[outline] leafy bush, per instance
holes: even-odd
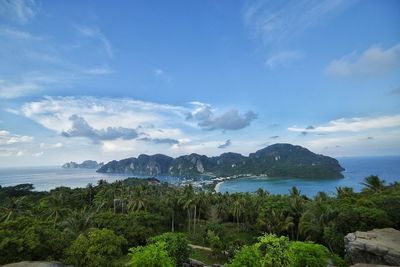
[[[66,245],[67,240],[63,238],[63,234],[55,228],[52,223],[45,222],[29,217],[20,217],[13,221],[4,222],[0,224],[0,264],[2,264],[25,260],[35,260],[58,259],[62,256],[62,253]]]
[[[226,266],[228,267],[261,267],[261,260],[260,262],[261,256],[260,252],[254,245],[252,246],[244,246],[236,253],[234,258],[231,262],[231,263]]]
[[[77,267],[84,267],[95,266],[99,267],[118,266],[115,262],[117,260],[123,255],[123,249],[126,245],[127,242],[125,238],[117,235],[111,230],[107,229],[101,229],[93,228],[89,230],[87,234],[82,234],[66,249],[66,263],[71,264]]]
[[[230,264],[226,265],[229,267],[237,267],[241,266],[256,267],[325,267],[330,259],[338,266],[344,266],[344,262],[337,256],[331,254],[327,248],[321,245],[310,242],[302,242],[298,241],[294,242],[290,242],[286,237],[278,237],[274,235],[265,235],[259,238],[259,242],[251,246],[245,246],[237,252]]]
[[[157,242],[143,247],[139,246],[135,248],[130,248],[131,266],[134,267],[174,267],[174,262],[173,258],[169,256],[166,243],[162,241]]]
[[[168,232],[170,233],[165,233],[161,235],[151,238],[148,243],[151,244],[155,244],[159,242],[163,242],[168,245],[165,248],[168,254],[174,261],[174,266],[182,266],[186,261],[187,263],[191,251],[188,245],[188,241],[185,235],[181,233],[174,233]]]
[[[310,242],[301,242],[297,241],[290,244],[289,249],[286,254],[288,258],[290,258],[289,262],[291,262],[291,267],[323,267],[327,266],[328,259],[330,258],[330,254],[327,248],[321,245]]]

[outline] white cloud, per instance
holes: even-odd
[[[190,103],[196,106],[195,110],[188,114],[187,120],[195,120],[198,122],[198,126],[204,130],[221,130],[225,131],[230,130],[239,130],[249,126],[253,120],[257,119],[258,115],[252,111],[249,111],[241,115],[237,109],[231,109],[221,114],[216,114],[215,110],[208,104],[197,102],[192,102]]]
[[[396,127],[400,126],[400,114],[395,115],[384,116],[374,117],[367,117],[351,118],[349,119],[343,118],[331,121],[328,124],[319,126],[307,127],[289,127],[288,129],[289,131],[300,132],[321,133],[340,132],[357,132],[374,129],[382,129]]]
[[[356,78],[372,78],[384,75],[400,69],[400,43],[386,50],[378,46],[372,46],[360,54],[356,52],[346,55],[339,59],[332,61],[325,70],[326,73],[332,77],[341,78],[351,77]]]
[[[273,69],[280,66],[287,66],[290,62],[298,60],[303,58],[305,54],[301,51],[282,51],[280,52],[275,54],[271,56],[265,61],[265,65],[271,69]]]
[[[176,121],[184,121],[185,115],[188,109],[184,107],[160,104],[124,98],[107,98],[85,97],[46,97],[41,100],[27,103],[23,105],[21,112],[23,115],[37,122],[47,128],[60,133],[71,129],[73,122],[68,119],[72,116],[78,114],[92,127],[97,130],[104,129],[108,127],[115,127],[134,128],[143,127],[142,131],[146,131],[149,127],[149,131],[153,131],[151,125],[165,126]]]
[[[21,23],[25,23],[35,16],[38,10],[38,6],[34,0],[12,0],[8,1],[6,0],[2,0],[4,1],[0,1],[0,17],[2,17],[6,19],[13,20]]]
[[[82,26],[76,26],[77,30],[83,35],[87,37],[93,38],[99,40],[102,44],[103,45],[106,52],[109,57],[109,58],[113,58],[114,54],[111,44],[106,36],[102,33],[100,29],[96,27]]]
[[[33,141],[33,137],[29,136],[12,134],[9,132],[4,130],[0,130],[0,145],[9,145],[19,143],[24,143]]]
[[[246,127],[252,119],[250,114],[241,115],[238,111],[219,112],[210,105],[201,103],[178,106],[148,102],[125,98],[102,98],[86,96],[88,97],[45,97],[41,100],[25,103],[19,110],[20,115],[24,116],[53,131],[58,134],[57,141],[66,136],[63,142],[67,142],[69,147],[77,145],[71,143],[70,139],[74,137],[74,141],[89,146],[94,150],[96,146],[108,159],[110,156],[119,157],[140,153],[163,153],[175,155],[180,152],[196,152],[188,149],[192,148],[199,148],[198,152],[204,152],[208,149],[218,151],[217,147],[221,143],[212,140],[221,140],[221,137],[215,137],[222,133],[217,131],[204,133],[203,128],[208,128],[234,130]],[[199,113],[199,104],[208,106],[212,113],[210,117],[202,119]],[[47,151],[54,146],[42,143],[40,147],[42,151]],[[188,122],[188,114],[192,114],[192,118]],[[207,143],[206,149],[201,145]]]

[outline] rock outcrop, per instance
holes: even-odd
[[[200,261],[193,259],[189,259],[189,262],[188,263],[184,263],[183,267],[223,267],[223,265],[218,264],[214,264],[211,266],[207,265],[204,263]]]
[[[99,163],[96,161],[90,160],[86,160],[81,163],[80,164],[75,162],[69,162],[62,165],[62,168],[73,169],[77,168],[92,169],[97,169],[103,166],[105,164],[101,163],[103,162]]]
[[[376,229],[366,232],[362,232],[358,231],[354,233],[347,234],[344,239],[346,256],[352,264],[362,263],[375,264],[394,266],[400,266],[400,231],[390,228],[386,228],[382,229]]]

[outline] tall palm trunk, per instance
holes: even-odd
[[[190,209],[187,210],[188,216],[188,231],[190,234],[191,226],[190,228],[191,222],[190,216],[191,217],[190,213]]]
[[[172,213],[171,222],[171,232],[174,232],[174,212]]]
[[[193,223],[193,231],[195,234],[196,228],[196,211],[197,207],[195,204],[194,208]]]

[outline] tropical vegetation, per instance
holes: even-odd
[[[190,185],[179,187],[160,182],[155,179],[128,179],[111,183],[101,180],[95,185],[90,184],[84,188],[59,187],[48,192],[36,192],[31,184],[26,184],[0,188],[0,264],[29,260],[55,260],[76,266],[181,266],[190,258],[200,256],[206,261],[224,263],[230,266],[324,266],[328,260],[344,266],[344,236],[349,232],[370,230],[374,228],[391,227],[400,229],[400,183],[387,184],[377,176],[370,176],[364,179],[364,190],[355,193],[351,188],[338,188],[335,196],[321,192],[312,198],[305,196],[295,186],[285,195],[275,195],[261,189],[254,193],[218,193],[213,190],[194,188]],[[207,250],[198,250],[203,246]]]

